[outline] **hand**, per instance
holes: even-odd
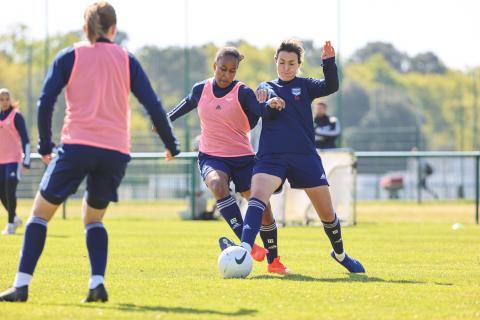
[[[335,51],[333,47],[332,48],[331,43],[330,41],[326,41],[324,46],[323,49],[322,56],[322,60],[324,60],[330,58],[335,57]]]
[[[165,159],[166,157],[166,161],[171,161],[174,157],[169,149],[166,149],[166,153],[165,151],[166,154]]]
[[[29,168],[22,166],[21,172],[23,173],[21,174],[26,174],[29,170]]]
[[[285,107],[285,101],[282,99],[278,97],[274,97],[267,101],[267,105],[268,104],[270,108],[275,109],[279,111],[283,110]]]
[[[152,132],[157,133],[158,133],[158,132],[155,126],[153,125],[152,124],[151,130]]]
[[[44,164],[48,165],[51,161],[53,159],[54,155],[53,153],[49,153],[51,154],[43,155],[42,156],[42,160],[44,163]]]
[[[268,90],[266,89],[258,89],[256,92],[257,101],[260,103],[265,103],[267,101],[268,95]]]

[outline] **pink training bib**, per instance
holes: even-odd
[[[23,158],[23,153],[22,149],[21,138],[15,126],[14,121],[15,115],[17,114],[17,110],[15,107],[10,113],[7,118],[2,121],[0,119],[0,164],[13,163],[21,163]]]
[[[208,79],[205,83],[200,100],[197,107],[200,120],[201,132],[199,151],[213,156],[224,157],[235,157],[253,155],[254,152],[249,140],[248,134],[250,131],[250,126],[247,118],[238,99],[238,92],[242,83],[238,82],[228,94],[221,98],[214,97],[213,88],[213,79]]]
[[[115,44],[99,42],[92,44],[85,42],[75,44],[75,63],[66,90],[66,99],[67,107],[61,139],[62,143],[69,144],[79,144],[103,148],[118,151],[125,154],[130,154],[130,116],[131,112],[128,102],[130,87],[129,60],[127,51]]]

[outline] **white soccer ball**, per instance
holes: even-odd
[[[251,273],[253,264],[251,256],[245,248],[238,246],[231,246],[222,251],[218,258],[218,267],[221,275],[225,278],[245,278]]]

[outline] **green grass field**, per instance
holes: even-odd
[[[89,266],[84,241],[84,231],[78,213],[78,201],[68,205],[69,218],[62,221],[60,213],[49,225],[47,243],[30,288],[30,301],[25,304],[0,303],[0,319],[297,319],[480,319],[480,227],[473,224],[473,204],[468,202],[454,202],[428,203],[420,205],[399,202],[359,203],[357,227],[344,228],[343,237],[348,253],[362,261],[367,270],[367,275],[350,275],[329,257],[330,247],[321,227],[287,227],[279,230],[279,248],[282,259],[297,275],[285,277],[268,275],[265,263],[255,263],[253,273],[246,280],[225,280],[220,278],[216,265],[218,253],[217,240],[220,235],[233,236],[223,221],[203,222],[181,221],[176,218],[176,212],[186,208],[180,202],[148,203],[124,203],[112,206],[105,223],[110,235],[110,251],[106,284],[111,300],[105,304],[80,304],[86,292],[89,275]],[[16,270],[24,229],[20,229],[18,236],[0,237],[0,290],[10,286]],[[21,201],[19,211],[25,219],[31,202]],[[450,227],[458,221],[464,226],[455,231]],[[2,225],[6,215],[1,211]]]

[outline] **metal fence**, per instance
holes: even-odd
[[[420,203],[426,199],[435,199],[434,195],[429,193],[428,189],[437,195],[439,199],[468,199],[475,200],[476,207],[475,214],[475,222],[479,224],[479,174],[480,152],[356,152],[356,200],[378,200],[395,198],[416,201]],[[167,163],[164,159],[164,153],[132,153],[132,159],[119,191],[120,198],[124,200],[133,199],[145,200],[172,199],[188,199],[190,208],[196,208],[196,199],[195,195],[202,186],[196,162],[197,152],[184,152],[173,161]],[[36,191],[45,167],[40,160],[39,154],[32,154],[32,168],[28,174],[24,176],[18,188],[17,194],[21,198],[33,198]],[[427,161],[434,171],[423,182],[422,165]],[[394,190],[382,182],[388,182],[388,178],[401,180],[401,184],[394,186]],[[73,197],[78,198],[82,197],[85,186],[84,182]]]

